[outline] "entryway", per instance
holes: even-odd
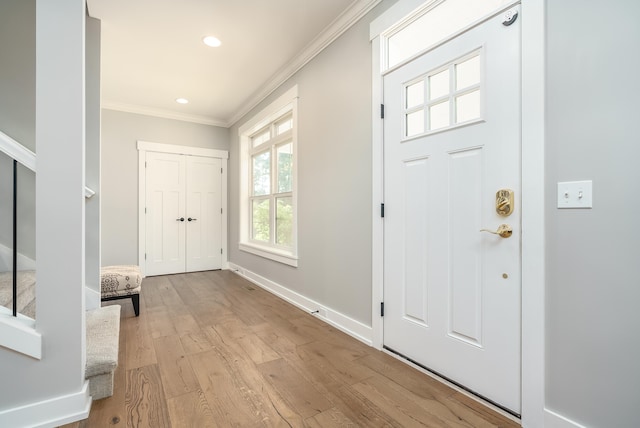
[[[520,25],[517,6],[451,32],[451,37],[418,56],[392,69],[383,76],[384,124],[384,291],[383,346],[515,414],[521,411],[521,245],[520,76]]]
[[[141,251],[140,264],[147,276],[221,269],[226,258],[226,166],[228,154],[224,151],[139,142],[141,174],[139,196],[142,205],[140,215],[140,243]]]

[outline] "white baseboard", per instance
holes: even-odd
[[[275,295],[305,311],[311,313],[318,318],[372,347],[372,328],[339,312],[338,312],[300,294],[244,268],[233,263],[229,262],[229,270],[234,272]]]
[[[85,381],[81,390],[76,393],[55,397],[50,399],[16,408],[0,411],[0,426],[5,427],[16,427],[23,426],[43,428],[56,427],[87,418],[89,413],[92,402],[88,387],[88,381]]]
[[[584,428],[586,427],[574,421],[551,410],[545,408],[544,413],[544,428]]]
[[[85,286],[85,310],[92,310],[101,307],[101,293],[89,287]]]
[[[13,254],[12,249],[1,244],[0,245],[0,272],[7,272],[12,270],[13,262]],[[36,270],[36,262],[33,260],[19,253],[18,254],[18,258],[17,265],[19,270]]]

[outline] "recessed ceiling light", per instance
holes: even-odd
[[[218,47],[221,45],[221,41],[217,38],[212,36],[207,36],[203,38],[203,43],[211,47]]]
[[[180,104],[187,104],[189,101],[187,99],[183,98],[177,98],[175,101]]]

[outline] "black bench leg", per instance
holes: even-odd
[[[131,296],[133,306],[135,315],[137,318],[139,315],[139,294],[136,294]]]

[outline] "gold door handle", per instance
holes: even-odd
[[[487,232],[501,236],[503,238],[508,238],[512,235],[513,231],[510,225],[506,224],[503,224],[499,225],[496,231],[494,231],[486,229],[482,229],[479,231],[483,232]]]

